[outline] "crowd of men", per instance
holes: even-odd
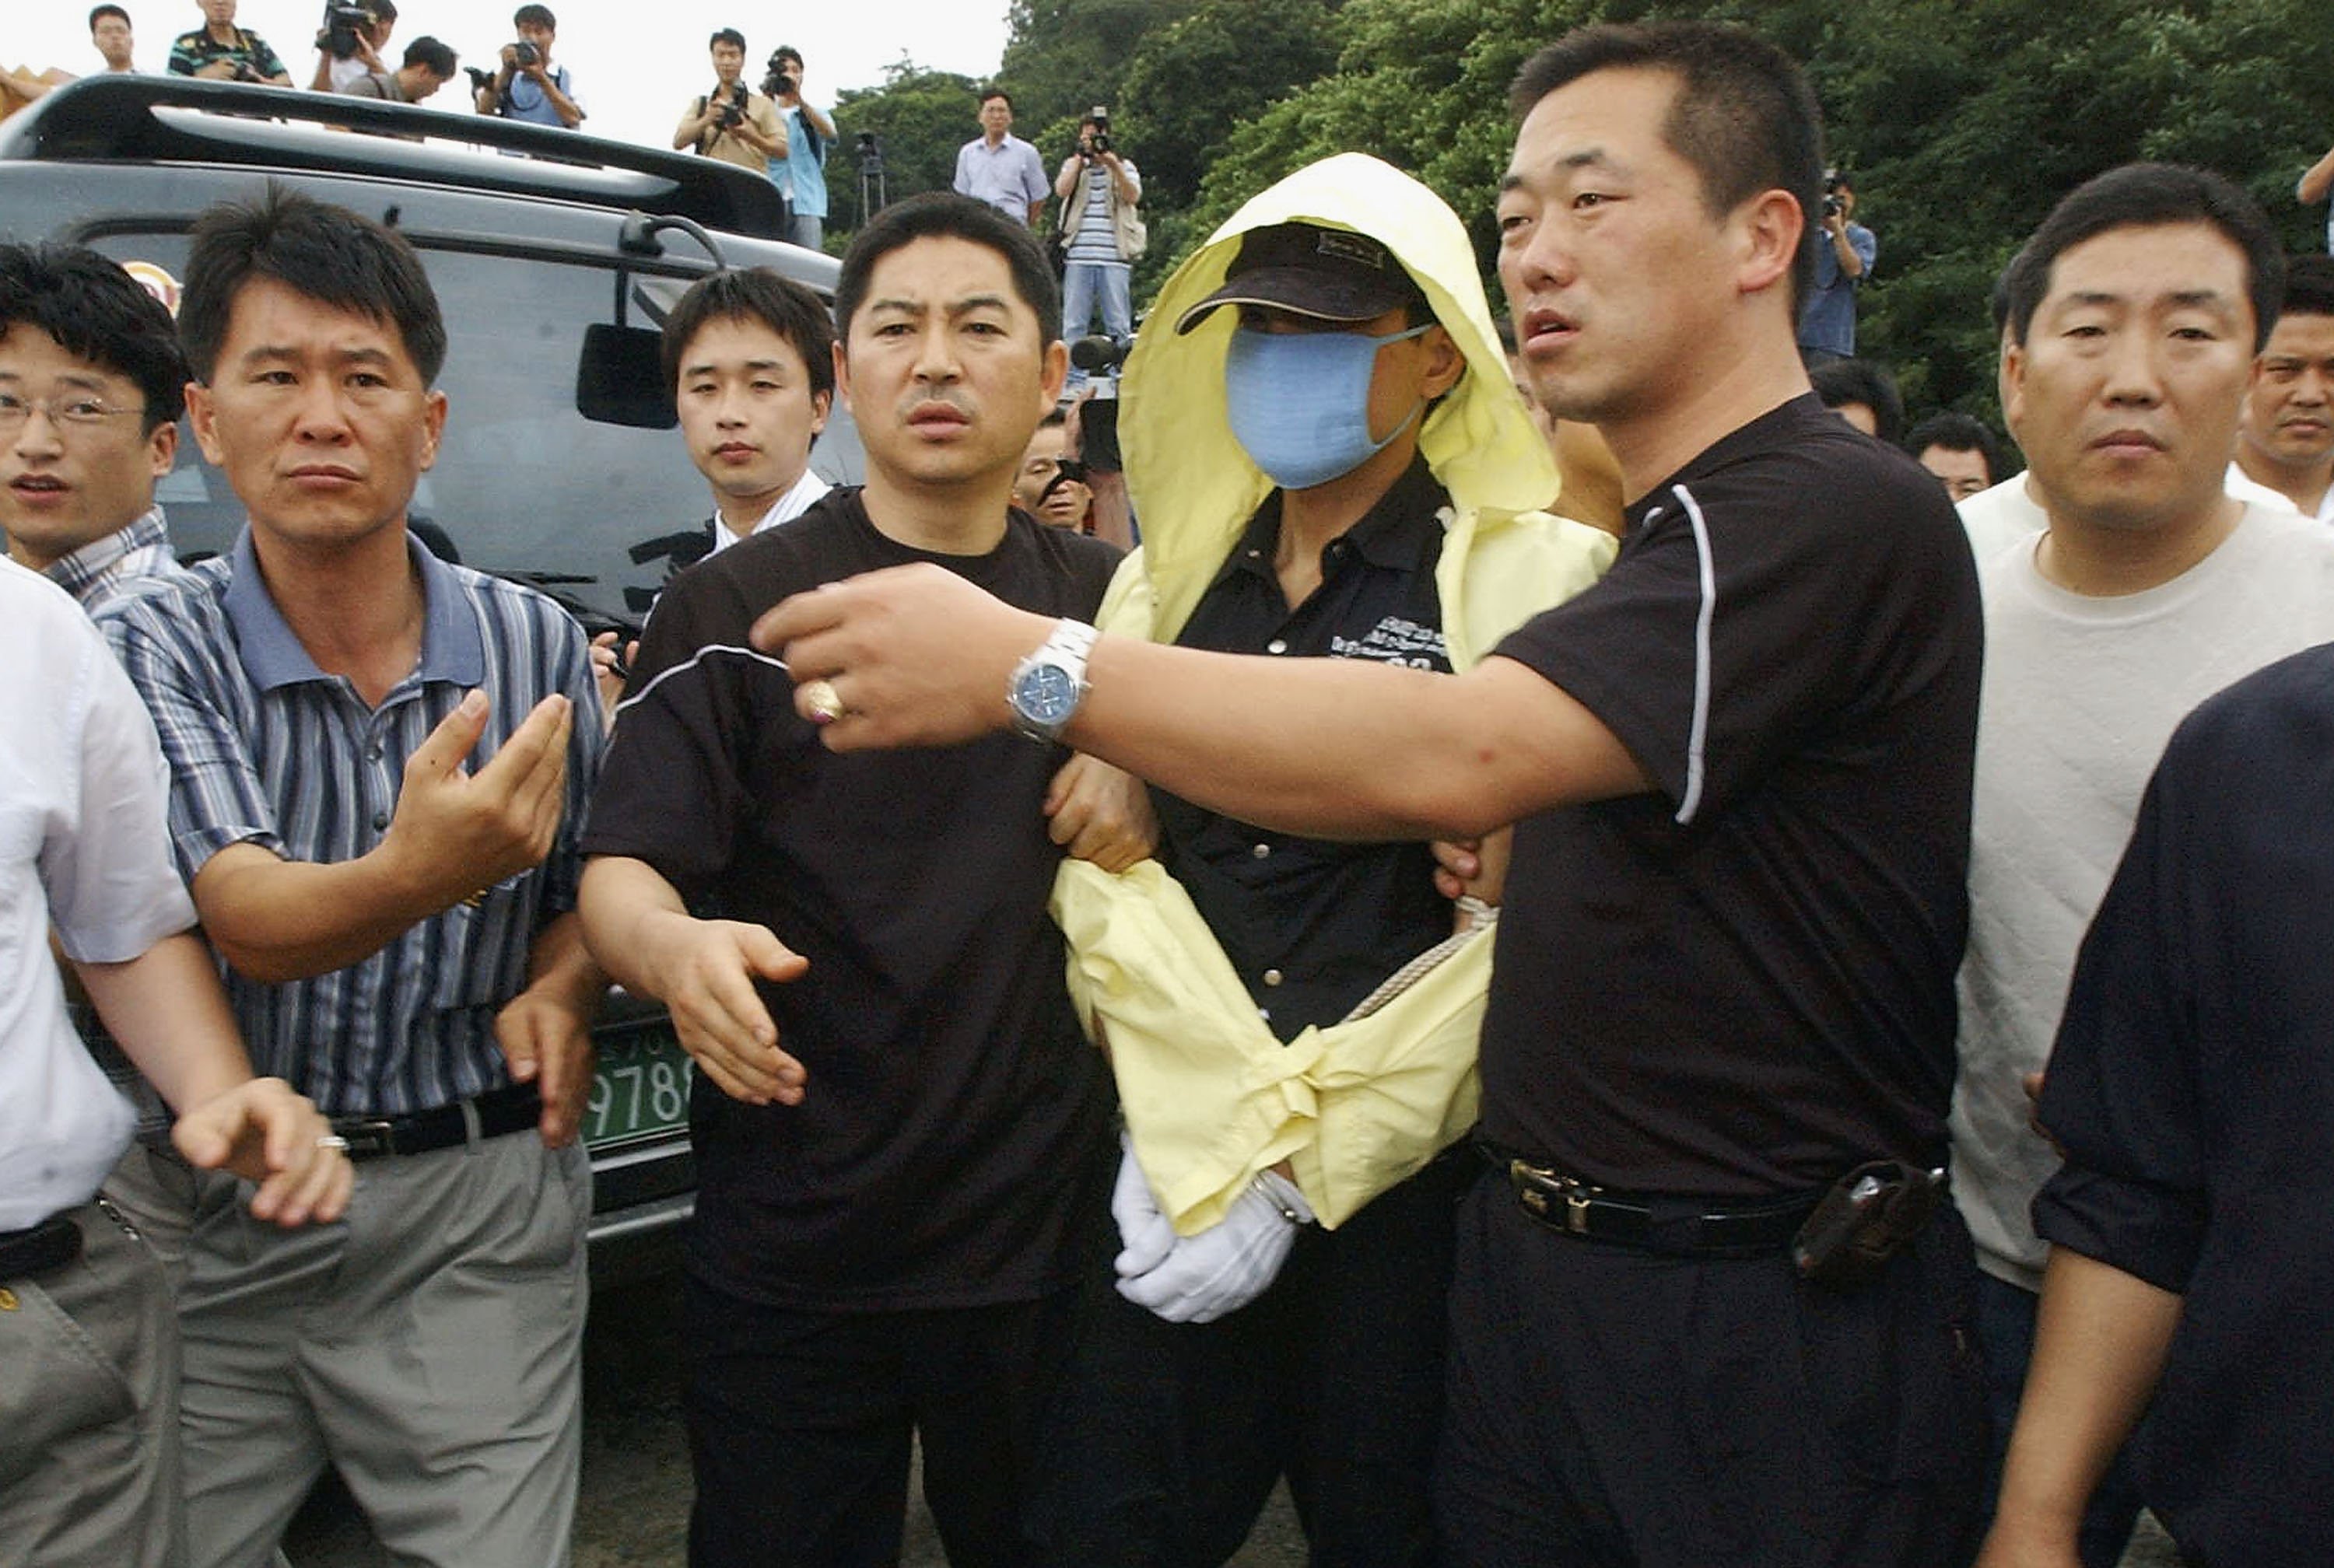
[[[745,83],[746,40],[736,29],[723,28],[709,42],[714,85],[693,100],[674,134],[672,147],[724,159],[768,177],[787,206],[787,238],[814,249],[822,248],[827,204],[824,168],[836,130],[829,114],[803,96],[804,59],[798,49],[784,44],[772,54],[759,92]],[[464,72],[456,49],[430,35],[419,36],[392,56],[392,38],[400,16],[396,0],[362,0],[314,35],[315,64],[304,86],[313,91],[417,104],[426,101]],[[514,41],[498,48],[493,71],[470,70],[472,106],[477,113],[573,130],[585,124],[588,113],[569,67],[553,61],[558,22],[549,6],[527,3],[512,14]],[[291,87],[293,74],[263,36],[236,24],[237,0],[199,0],[204,24],[173,39],[166,66],[169,74]],[[109,72],[134,72],[132,21],[124,6],[104,3],[89,13],[91,37]],[[29,103],[70,77],[54,70],[39,78],[0,72],[0,112]]]
[[[2325,1194],[2334,843],[2316,792],[2334,768],[2334,265],[2283,255],[2252,199],[2209,171],[2132,164],[2069,192],[2008,265],[1992,303],[2015,476],[1982,424],[1903,417],[1885,375],[1805,353],[1805,301],[1869,267],[1798,67],[1746,31],[1661,22],[1570,33],[1523,67],[1498,217],[1504,343],[1459,213],[1374,158],[1331,157],[1261,190],[1172,273],[1124,367],[1117,424],[1142,552],[1085,537],[1066,412],[1065,287],[1031,228],[1049,194],[1115,236],[1140,188],[1098,114],[1051,185],[992,96],[952,192],[893,204],[861,229],[829,303],[763,270],[707,277],[667,317],[662,367],[713,513],[622,661],[535,592],[437,561],[406,526],[448,424],[443,318],[415,251],[373,220],[280,190],[198,221],[177,317],[92,251],[0,246],[0,632],[24,673],[0,698],[0,1538],[37,1563],[264,1563],[320,1469],[338,1468],[392,1555],[442,1565],[565,1562],[577,1485],[589,1024],[610,983],[663,1003],[699,1072],[682,1313],[695,1564],[897,1561],[912,1443],[951,1563],[1216,1564],[1284,1480],[1320,1563],[2111,1565],[2146,1505],[2195,1563],[2315,1561],[2334,1544]],[[181,418],[250,516],[227,555],[182,567],[154,500]],[[796,130],[741,86],[745,41],[726,29],[677,139],[772,159]],[[866,450],[865,485],[830,489],[806,456],[839,399]],[[1615,531],[1568,517],[1580,450],[1610,466]]]

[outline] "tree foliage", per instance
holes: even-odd
[[[2334,137],[2334,31],[2308,0],[1016,0],[1000,79],[1015,91],[1021,130],[1058,159],[1075,116],[1094,101],[1109,102],[1120,139],[1143,168],[1153,251],[1136,277],[1140,295],[1248,197],[1305,163],[1340,150],[1367,150],[1413,173],[1442,195],[1469,224],[1488,278],[1496,244],[1490,214],[1514,133],[1505,102],[1508,82],[1531,50],[1584,22],[1696,14],[1739,22],[1766,34],[1804,63],[1825,106],[1833,159],[1851,170],[1881,257],[1860,302],[1859,347],[1895,367],[1914,410],[1952,406],[1997,418],[1988,295],[1999,269],[2059,197],[2088,177],[2136,158],[2194,162],[2220,169],[2252,190],[2297,250],[2320,245],[2324,215],[2294,203],[2291,184]],[[844,112],[882,116],[894,195],[947,182],[955,147],[972,133],[971,83],[903,67],[861,101],[845,93]],[[856,184],[844,156],[836,213],[856,216]],[[934,138],[927,157],[910,151],[911,134]],[[893,113],[893,94],[914,100],[917,114]]]
[[[919,68],[904,57],[886,72],[884,82],[873,89],[846,89],[839,93],[833,113],[839,139],[826,160],[830,231],[849,232],[862,225],[862,159],[858,137],[872,132],[877,139],[889,200],[921,192],[950,188],[958,148],[976,131],[976,82],[964,75]]]
[[[1128,67],[1145,39],[1194,11],[1199,0],[1014,0],[1008,14],[1008,35],[997,81],[1013,93],[1018,133],[1035,139],[1031,130],[1056,131],[1097,102],[1118,108]],[[1275,7],[1254,4],[1245,8],[1262,14]]]

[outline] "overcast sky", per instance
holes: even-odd
[[[1006,36],[1006,0],[829,0],[795,6],[673,0],[550,0],[560,24],[552,61],[569,69],[588,116],[584,130],[619,139],[666,147],[680,114],[711,82],[706,40],[716,28],[736,25],[748,40],[748,81],[758,83],[763,61],[780,43],[791,43],[806,57],[806,96],[827,108],[842,88],[875,85],[905,50],[918,65],[982,78],[996,70]],[[84,72],[101,64],[88,39],[85,0],[7,0],[10,19],[0,34],[0,64]],[[488,0],[399,0],[400,14],[390,50],[391,65],[412,37],[430,34],[456,48],[465,63],[491,68],[497,50],[513,35],[507,19],[515,6]],[[242,0],[236,23],[265,38],[303,86],[314,68],[313,40],[323,8],[321,0]],[[135,25],[135,61],[140,71],[163,71],[172,39],[203,21],[196,0],[123,0]],[[432,107],[453,107],[459,81],[434,99]],[[977,135],[976,104],[966,104],[965,136]]]

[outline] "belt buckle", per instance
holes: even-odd
[[[334,1134],[347,1140],[346,1153],[352,1159],[372,1156],[384,1156],[395,1154],[394,1129],[390,1120],[381,1118],[347,1118],[333,1120],[332,1125]]]
[[[1569,1234],[1588,1236],[1592,1202],[1602,1188],[1513,1158],[1509,1162],[1509,1172],[1520,1203],[1536,1217],[1558,1225]],[[1553,1200],[1561,1200],[1564,1208],[1560,1217],[1550,1213]]]

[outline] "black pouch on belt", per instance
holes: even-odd
[[[1812,1283],[1845,1292],[1857,1289],[1874,1281],[1890,1259],[1922,1231],[1934,1212],[1943,1180],[1943,1170],[1923,1171],[1895,1161],[1874,1161],[1854,1169],[1831,1186],[1794,1237],[1790,1254],[1798,1275]]]

